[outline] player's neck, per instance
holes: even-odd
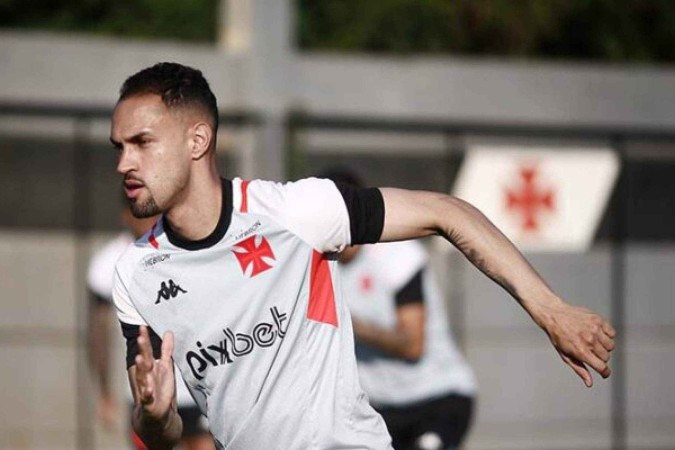
[[[210,235],[217,227],[221,213],[222,203],[222,182],[217,172],[213,171],[206,176],[192,176],[188,187],[184,191],[184,196],[166,214],[166,218],[169,222],[172,230],[182,238],[193,241],[202,239]]]

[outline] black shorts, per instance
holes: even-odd
[[[380,406],[376,408],[383,418],[391,435],[394,449],[399,450],[441,449],[446,450],[459,448],[470,426],[474,407],[474,401],[472,397],[455,394],[449,395],[404,406]]]

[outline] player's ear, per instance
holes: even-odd
[[[213,140],[213,132],[211,127],[205,122],[196,122],[191,129],[190,137],[192,158],[196,160],[200,159],[208,152]]]

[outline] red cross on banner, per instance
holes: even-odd
[[[555,197],[553,189],[542,187],[537,177],[539,175],[535,166],[522,166],[519,171],[519,179],[518,186],[514,188],[507,188],[505,194],[506,206],[507,210],[513,214],[520,216],[521,229],[525,232],[536,232],[540,228],[542,215],[555,211]]]
[[[477,207],[506,235],[522,249],[530,251],[584,251],[592,244],[596,229],[601,219],[619,171],[619,160],[611,149],[600,147],[551,145],[547,146],[525,145],[502,145],[486,144],[472,146],[462,164],[453,193]]]

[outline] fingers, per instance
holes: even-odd
[[[612,338],[616,337],[616,332],[614,328],[605,320],[603,320],[602,328],[604,333],[610,338]]]
[[[571,367],[574,372],[583,380],[585,385],[590,388],[593,384],[593,380],[590,371],[586,368],[584,364],[576,359],[568,356],[561,353],[561,357],[566,364]]]
[[[605,321],[596,316],[598,318],[590,321],[586,328],[587,330],[581,333],[582,343],[582,348],[579,355],[580,360],[587,364],[597,372],[605,379],[612,373],[607,363],[610,358],[610,352],[614,345],[613,341],[604,331],[602,325]],[[602,321],[598,323],[598,320]]]
[[[610,377],[611,371],[608,364],[610,355],[615,346],[614,339],[616,332],[612,326],[600,316],[586,309],[568,305],[556,311],[556,326],[550,329],[549,336],[565,362],[583,379],[586,386],[590,387],[593,383],[590,369],[594,370],[604,378]]]
[[[139,399],[142,404],[152,403],[154,399],[154,386],[152,374],[154,363],[148,330],[146,326],[141,326],[139,335],[137,341],[139,348],[139,353],[135,356],[136,374],[136,381],[140,397]]]
[[[137,340],[139,347],[139,354],[146,360],[150,362],[154,361],[153,354],[149,334],[147,326],[140,326],[140,332],[139,336]]]
[[[601,340],[597,340],[594,344],[592,350],[593,354],[599,358],[599,359],[605,363],[609,362],[610,355],[609,351],[608,351],[600,341]]]
[[[606,361],[604,361],[599,357],[592,350],[584,355],[584,362],[590,366],[604,378],[606,378],[612,373]],[[609,357],[607,354],[607,360]]]
[[[615,343],[613,337],[608,336],[606,333],[603,332],[598,334],[598,340],[601,345],[605,349],[609,352],[611,352],[615,347]]]
[[[163,363],[167,363],[172,364],[172,356],[174,345],[174,337],[172,331],[166,331],[163,336],[161,350],[161,359]]]

